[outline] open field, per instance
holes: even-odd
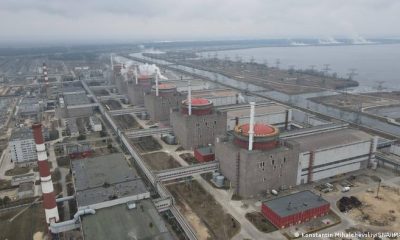
[[[376,198],[376,189],[370,192],[361,192],[354,195],[356,197],[361,201],[362,205],[357,208],[353,208],[349,213],[349,217],[361,224],[369,226],[378,227],[382,231],[398,231],[400,228],[400,207],[399,203],[400,199],[400,189],[394,187],[382,185],[379,194],[379,198]]]
[[[116,122],[116,124],[122,128],[123,130],[141,129],[142,127],[136,120],[133,116],[129,114],[124,114],[126,115],[121,115],[115,116],[113,117]]]
[[[7,239],[11,240],[24,239],[33,239],[35,234],[41,235],[38,232],[44,233],[46,231],[47,225],[45,221],[45,217],[44,210],[41,204],[35,204],[29,208],[10,222],[9,220],[25,208],[19,208],[15,210],[5,212],[0,214],[0,239]],[[34,238],[36,239],[40,239],[42,238]]]
[[[131,144],[133,145],[142,153],[157,151],[162,149],[162,147],[154,137],[150,136],[146,136],[148,137],[143,137],[135,139],[130,139]]]
[[[192,181],[188,183],[179,183],[166,186],[175,198],[179,209],[195,230],[199,239],[230,239],[240,231],[240,224],[230,215],[225,212],[220,204],[216,202],[212,195],[211,195],[196,181]]]
[[[156,152],[152,153],[144,154],[143,157],[144,158],[146,163],[152,170],[156,170],[156,171],[174,168],[180,167],[181,165],[170,155],[164,152]]]

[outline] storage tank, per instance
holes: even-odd
[[[272,194],[276,196],[278,195],[278,191],[274,189],[272,189],[271,191],[271,195]]]
[[[224,185],[224,176],[220,175],[218,176],[216,176],[216,178],[215,183],[217,187],[223,187]]]

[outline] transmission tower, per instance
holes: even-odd
[[[280,58],[276,59],[275,65],[276,63],[276,67],[278,70],[281,63],[280,59],[278,59]]]
[[[353,80],[354,77],[358,75],[358,73],[357,73],[355,68],[351,68],[350,70],[349,68],[349,73],[347,74],[348,78],[348,80]]]

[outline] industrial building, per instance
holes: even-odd
[[[150,198],[150,193],[141,178],[139,177],[134,168],[130,168],[127,163],[123,154],[119,153],[90,158],[75,160],[71,162],[71,167],[78,210],[82,212],[81,219],[81,225],[84,238],[90,240],[109,239],[113,238],[118,239],[154,239],[169,240],[173,238]],[[91,214],[85,214],[90,211]]]
[[[215,107],[227,105],[239,104],[244,102],[244,98],[237,91],[230,89],[210,89],[206,90],[192,91],[192,97],[195,98],[204,98],[209,100],[212,101]]]
[[[293,119],[292,114],[292,110],[286,106],[281,105],[276,103],[266,103],[262,104],[258,103],[255,112],[255,122],[267,123],[273,125],[277,127],[286,129],[290,130]],[[237,105],[237,107],[227,109],[227,131],[233,130],[238,125],[244,124],[249,122],[250,115],[250,111],[247,105]]]
[[[278,228],[285,228],[294,225],[302,223],[310,220],[314,218],[326,215],[329,211],[331,205],[326,200],[310,191],[303,191],[300,192],[277,198],[262,203],[261,210],[264,215],[272,224]]]
[[[152,91],[144,96],[144,104],[150,116],[150,119],[155,122],[166,121],[170,121],[170,113],[171,109],[174,109],[180,106],[181,101],[185,99],[186,96],[178,92],[177,93],[176,85],[168,83],[158,84],[158,88],[156,85],[152,87]]]
[[[296,185],[296,175],[298,164],[297,160],[298,151],[291,146],[282,144],[279,138],[279,129],[273,126],[263,123],[254,123],[254,103],[251,103],[250,116],[250,123],[246,123],[235,127],[233,136],[218,137],[215,146],[215,156],[220,164],[220,171],[225,177],[229,179],[235,190],[236,194],[245,197],[253,197],[268,193],[274,189],[283,189]]]
[[[20,166],[24,166],[35,165],[37,159],[36,146],[33,135],[32,130],[28,128],[18,128],[13,130],[9,142],[9,149],[12,161],[16,164]]]
[[[143,200],[137,203],[132,203],[130,208],[127,204],[122,204],[98,210],[94,215],[87,215],[83,217],[82,224],[82,230],[84,239],[91,240],[128,239],[134,239],[143,240],[148,239],[167,240],[171,240],[175,239],[168,230],[162,218],[158,213],[151,200]]]
[[[71,167],[75,188],[78,209],[90,208],[91,209],[99,209],[109,207],[120,204],[124,204],[131,201],[137,201],[142,199],[146,199],[150,197],[150,193],[140,177],[135,173],[133,168],[129,168],[123,154],[117,153],[113,154],[90,158],[78,159],[71,162]]]
[[[341,130],[328,131],[320,133],[291,138],[287,141],[299,148],[299,154],[298,159],[299,167],[297,173],[297,177],[296,184],[301,184],[316,181],[337,175],[358,170],[365,168],[375,160],[375,155],[377,143],[377,139],[366,133],[355,129],[339,129]]]
[[[364,132],[358,130],[345,128],[337,129],[329,129],[321,131],[300,132],[292,136],[287,135],[282,139],[278,128],[263,122],[255,122],[254,115],[255,110],[250,110],[250,123],[238,124],[234,129],[233,133],[218,137],[215,146],[215,156],[220,164],[220,171],[232,184],[238,195],[245,197],[253,197],[263,195],[274,190],[286,189],[301,184],[313,182],[340,174],[346,173],[366,168],[375,161],[376,139]],[[289,115],[282,112],[281,119]]]
[[[86,94],[85,90],[81,87],[71,86],[67,86],[69,87],[64,87],[63,92],[63,96],[59,98],[59,112],[63,118],[84,117],[91,116],[93,113],[93,106],[90,101]]]
[[[102,126],[101,122],[98,118],[97,116],[91,116],[89,119],[89,123],[91,127],[92,131],[98,132],[102,131]]]
[[[172,110],[170,114],[170,119],[172,127],[178,142],[180,144],[186,149],[193,149],[215,143],[215,137],[224,133],[226,128],[226,113],[216,111],[213,106],[213,102],[207,99],[201,98],[192,98],[190,88],[189,88],[187,100],[182,101],[180,108]]]
[[[22,98],[18,106],[17,107],[17,111],[16,115],[19,120],[30,119],[34,121],[35,121],[40,118],[40,105],[38,99],[34,97],[26,97]]]

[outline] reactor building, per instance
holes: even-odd
[[[180,108],[171,110],[170,116],[170,120],[173,130],[178,141],[185,149],[193,149],[204,146],[212,145],[215,141],[215,137],[224,133],[226,128],[226,113],[221,112],[214,109],[212,101],[204,98],[191,98],[191,92],[190,83],[189,81],[188,95],[187,99],[183,100]]]
[[[254,103],[251,103],[250,118],[250,123],[237,124],[232,133],[217,137],[215,145],[215,158],[220,162],[220,171],[231,183],[238,195],[249,198],[266,194],[274,190],[283,190],[297,185],[314,182],[340,174],[347,173],[366,168],[374,164],[377,142],[377,138],[358,130],[345,127],[333,129],[316,127],[312,129],[301,129],[285,132],[282,137],[277,127],[264,123],[254,123]]]

